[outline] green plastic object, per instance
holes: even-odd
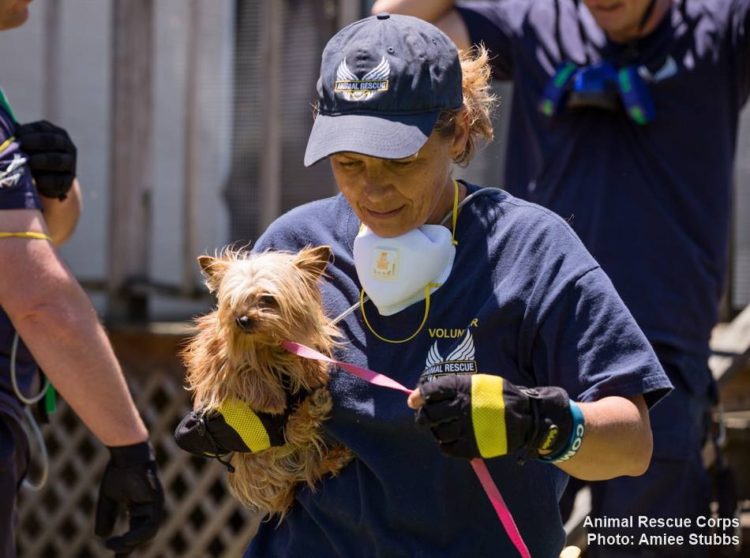
[[[57,401],[56,390],[50,382],[45,392],[44,401],[44,407],[47,414],[51,415],[55,413],[57,408]]]
[[[7,97],[2,89],[0,89],[0,105],[11,117],[15,121],[17,120],[8,100]]]

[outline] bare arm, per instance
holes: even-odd
[[[147,439],[148,434],[131,398],[121,371],[104,331],[87,296],[47,241],[8,237],[0,242],[0,259],[3,263],[0,279],[0,304],[10,317],[17,331],[53,384],[84,422],[106,446],[120,446],[138,443]],[[45,228],[41,212],[34,210],[5,210],[0,213],[0,229],[7,231],[28,231],[43,232]]]
[[[72,235],[78,223],[82,209],[82,201],[79,181],[75,179],[72,187],[65,200],[60,200],[55,198],[41,197],[44,214],[44,219],[46,223],[54,245],[59,246],[65,243]]]
[[[648,467],[651,457],[653,444],[647,405],[641,395],[630,399],[619,397],[607,397],[591,403],[578,403],[585,417],[586,430],[581,447],[577,454],[568,461],[560,463],[557,466],[572,476],[589,481],[604,480],[624,475],[631,476],[638,476],[644,473]]]
[[[451,0],[440,0],[436,1],[424,0],[379,0],[372,6],[372,14],[387,12],[397,14],[411,15],[431,22],[447,34],[454,42],[459,49],[468,49],[471,45],[470,38],[467,27],[463,19],[455,9],[455,2]]]

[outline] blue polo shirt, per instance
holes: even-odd
[[[381,341],[365,326],[360,312],[352,313],[338,324],[346,340],[335,357],[389,375],[407,387],[416,386],[421,375],[451,372],[497,374],[520,386],[556,385],[564,387],[576,400],[591,401],[610,395],[633,396],[642,393],[651,405],[671,387],[646,339],[603,272],[564,221],[551,212],[497,190],[487,191],[468,202],[460,211],[456,232],[458,243],[454,266],[447,281],[433,294],[427,324],[412,341],[398,346]],[[351,448],[356,458],[335,477],[325,479],[313,490],[301,485],[292,508],[281,523],[274,520],[262,523],[245,556],[297,558],[345,556],[396,558],[432,557],[511,556],[517,554],[467,461],[443,456],[430,432],[417,427],[403,393],[379,388],[333,367],[329,386],[335,406],[325,426],[328,435]],[[334,254],[321,288],[326,314],[333,319],[359,300],[360,290],[351,249],[360,224],[342,195],[299,207],[278,219],[259,240],[254,250],[273,249],[296,251],[307,245],[330,245]],[[557,503],[568,478],[558,467],[534,460],[518,466],[515,455],[487,460],[487,464],[534,558],[557,557],[565,540]],[[369,301],[365,308],[373,330],[386,338],[403,339],[415,331],[423,318],[424,304],[415,304],[394,315],[382,318]]]
[[[705,358],[710,334],[717,319],[718,302],[724,285],[727,264],[732,176],[739,113],[750,92],[750,0],[676,0],[657,28],[648,36],[627,45],[610,42],[582,3],[573,0],[506,0],[502,2],[467,2],[459,9],[470,30],[472,42],[483,42],[491,51],[494,76],[514,82],[507,157],[505,188],[515,195],[549,208],[567,220],[611,279],[651,342]],[[657,77],[648,85],[655,105],[655,120],[646,126],[637,125],[623,112],[587,109],[566,112],[551,119],[536,110],[544,88],[560,63],[570,60],[581,66],[605,60],[617,65],[639,65]],[[688,383],[708,380],[704,378],[687,378]]]

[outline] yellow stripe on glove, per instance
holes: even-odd
[[[506,431],[505,408],[505,402],[503,396],[503,387],[504,379],[499,376],[480,374],[472,377],[471,388],[471,399],[472,403],[471,410],[472,422],[477,445],[481,456],[486,458],[504,455],[508,452]]]

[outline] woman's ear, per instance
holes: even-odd
[[[454,132],[451,145],[451,154],[454,161],[459,161],[465,153],[470,134],[469,112],[464,108],[454,116]]]

